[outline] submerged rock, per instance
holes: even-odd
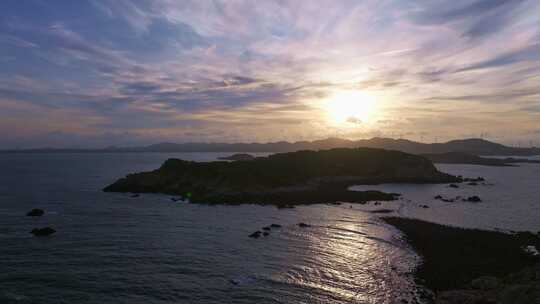
[[[249,235],[249,237],[254,238],[259,238],[261,235],[261,231],[257,231]]]
[[[455,200],[453,199],[445,198],[440,195],[438,195],[434,197],[434,199],[439,200],[445,202],[454,202]]]
[[[44,215],[44,210],[37,208],[35,208],[33,209],[26,214],[27,216],[38,217]]]
[[[481,202],[483,201],[479,198],[481,197],[475,196],[470,196],[464,199],[463,200],[463,201],[470,202]]]
[[[271,228],[267,226],[265,227],[263,227],[262,230],[269,231],[271,230]]]
[[[48,236],[56,232],[57,231],[50,227],[45,227],[43,228],[36,228],[32,229],[31,233],[35,236]]]
[[[302,222],[297,225],[302,228],[311,227],[311,225],[304,223],[303,224]]]
[[[262,235],[266,237],[267,236],[270,234],[267,232],[263,232],[263,234]]]
[[[394,212],[394,210],[388,209],[376,209],[378,210],[374,210],[370,211],[371,213],[378,214],[385,214]]]
[[[449,187],[452,188],[458,188],[460,187],[456,184],[450,184]]]
[[[479,177],[475,178],[464,178],[463,181],[466,182],[484,182],[485,180],[486,179],[482,177]]]
[[[273,228],[281,228],[282,226],[278,224],[271,224],[270,227]]]
[[[134,193],[136,194],[133,194],[129,197],[133,198],[136,198],[140,196],[140,194]]]

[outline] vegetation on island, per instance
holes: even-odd
[[[400,183],[442,183],[457,182],[462,179],[438,171],[432,163],[426,158],[397,151],[367,148],[340,148],[331,150],[313,151],[302,151],[276,154],[265,157],[259,157],[249,161],[230,162],[226,161],[196,162],[177,159],[169,159],[157,170],[129,175],[104,188],[104,192],[161,193],[178,195],[197,203],[219,203],[234,204],[247,203],[270,204],[296,204],[323,203],[337,201],[362,202],[370,200],[395,200],[395,195],[374,191],[362,192],[348,191],[347,187],[354,184]]]

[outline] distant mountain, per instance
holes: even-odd
[[[481,139],[474,138],[470,139],[454,140],[444,143],[437,143],[425,144],[402,139],[376,138],[371,138],[373,139],[356,141],[359,146],[374,147],[396,150],[416,154],[434,154],[454,152],[458,152],[479,155],[540,155],[540,148],[519,148],[511,147]]]
[[[540,148],[519,148],[511,147],[481,139],[471,139],[455,140],[444,143],[421,143],[403,139],[379,138],[375,138],[355,141],[337,138],[331,138],[313,141],[302,141],[291,143],[283,141],[268,143],[160,143],[142,147],[112,147],[101,149],[53,149],[55,148],[20,150],[5,150],[1,153],[41,153],[45,152],[60,153],[91,153],[146,152],[290,152],[302,150],[323,150],[335,148],[352,148],[361,147],[378,148],[390,150],[396,150],[414,154],[433,154],[457,152],[479,155],[517,155],[521,156],[534,155],[540,155]]]

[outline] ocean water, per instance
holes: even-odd
[[[394,210],[394,214],[421,218],[456,225],[484,227],[494,229],[540,229],[538,183],[540,165],[526,165],[515,168],[504,168],[452,165],[440,167],[446,172],[468,176],[484,176],[495,185],[472,188],[449,189],[444,185],[379,185],[386,190],[392,189],[405,194],[401,201],[362,205],[315,205],[279,210],[271,206],[244,205],[240,206],[207,206],[171,201],[170,196],[143,194],[135,199],[126,194],[102,193],[102,187],[131,172],[155,169],[166,159],[172,157],[202,161],[212,160],[224,153],[125,154],[0,154],[0,303],[398,303],[403,299],[414,299],[419,288],[412,281],[411,272],[420,260],[403,240],[399,231],[381,222],[370,210],[383,208]],[[430,200],[434,193],[453,195],[459,192],[479,194],[486,201],[479,204],[464,203],[448,204]],[[33,227],[52,226],[58,233],[46,238],[35,238],[29,232]],[[247,237],[251,233],[273,223],[281,224],[282,228],[272,230],[269,236],[255,239]],[[47,212],[41,219],[31,219],[24,214],[33,208],[43,208]],[[313,227],[301,228],[296,225],[300,222],[310,223]],[[432,208],[418,208],[420,202]]]
[[[443,172],[466,177],[485,177],[486,185],[479,183],[475,186],[466,183],[458,184],[459,188],[452,188],[445,184],[427,184],[423,185],[409,184],[384,184],[372,186],[359,185],[351,187],[351,190],[379,190],[400,193],[404,196],[397,202],[383,202],[384,207],[394,210],[395,215],[420,219],[454,226],[507,231],[540,231],[540,164],[524,164],[514,167],[499,167],[453,164],[437,164],[438,169]],[[464,202],[455,197],[465,198],[474,195],[478,196],[482,199],[481,203]],[[455,200],[455,202],[444,202],[433,198],[438,195]],[[419,205],[425,205],[430,208],[423,208]]]

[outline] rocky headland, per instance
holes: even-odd
[[[505,233],[501,232],[459,228],[440,225],[419,220],[393,217],[384,217],[384,221],[402,231],[406,239],[416,252],[421,256],[422,261],[415,272],[418,282],[434,292],[434,302],[438,304],[511,303],[540,303],[540,256],[536,250],[540,245],[540,235],[529,232]]]

